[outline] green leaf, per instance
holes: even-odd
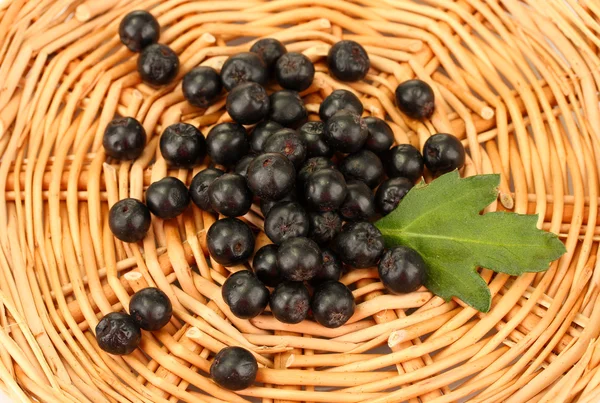
[[[494,212],[481,215],[480,211],[497,199],[500,175],[480,175],[461,179],[458,172],[454,171],[444,175],[424,186],[415,186],[404,198],[398,207],[391,213],[375,223],[382,233],[388,247],[400,244],[413,248],[420,253],[428,267],[426,287],[435,294],[448,300],[454,296],[482,312],[490,311],[491,295],[486,283],[475,270],[478,266],[515,276],[527,272],[538,272],[547,270],[551,262],[557,259],[566,252],[565,245],[553,234],[536,228],[537,216],[502,212]]]

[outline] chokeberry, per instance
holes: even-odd
[[[378,262],[384,250],[384,240],[380,231],[372,224],[368,222],[358,222],[346,224],[341,233],[339,233],[333,241],[332,248],[337,255],[341,258],[344,263],[356,268],[363,268],[375,266]]]
[[[399,177],[403,177],[408,179],[414,183],[416,181],[422,176],[424,167],[424,161],[420,151],[410,144],[401,144],[394,147],[385,154],[384,159],[384,164],[387,174],[390,178]]]
[[[140,76],[143,81],[151,85],[158,86],[168,84],[177,76],[179,69],[179,59],[176,53],[169,47],[163,44],[151,44],[144,48],[139,55],[137,62],[137,69]]]
[[[343,270],[342,263],[338,256],[330,249],[324,248],[322,251],[322,255],[323,263],[321,269],[317,272],[315,276],[311,281],[312,284],[317,285],[327,281],[337,281],[340,279]]]
[[[358,115],[352,112],[345,110],[340,110],[333,115],[326,123],[325,130],[325,138],[330,147],[344,153],[352,153],[360,150],[368,137],[368,131],[365,121]]]
[[[400,177],[395,178],[391,178],[383,182],[379,187],[375,195],[375,207],[382,215],[386,215],[392,212],[397,207],[400,202],[413,186],[413,182],[406,178]]]
[[[289,159],[295,167],[300,167],[306,158],[306,145],[303,139],[299,135],[297,131],[288,128],[284,128],[273,134],[266,142],[263,150],[268,153],[278,153],[282,154]]]
[[[435,98],[433,90],[426,82],[417,79],[405,81],[397,86],[395,93],[396,102],[399,109],[406,115],[414,119],[427,119],[432,116],[435,106]]]
[[[236,164],[242,157],[248,153],[249,145],[247,133],[244,127],[237,123],[221,123],[213,127],[210,131],[206,139],[207,145],[207,151],[213,162],[226,166],[231,166]]]
[[[269,306],[274,317],[281,322],[291,324],[301,323],[307,317],[310,306],[310,297],[307,287],[301,282],[286,281],[276,286],[270,298]]]
[[[341,110],[347,110],[361,116],[363,113],[363,106],[360,100],[353,92],[343,89],[334,90],[334,91],[324,99],[319,108],[319,115],[322,121],[326,122],[330,118],[336,113]]]
[[[297,201],[297,193],[296,188],[294,188],[281,199],[276,201],[270,200],[260,199],[260,207],[263,217],[266,217],[274,205],[280,202],[287,201]]]
[[[172,305],[168,296],[160,289],[153,287],[147,287],[136,292],[132,297],[129,304],[129,311],[131,316],[141,329],[149,331],[155,331],[160,329],[166,325],[170,320],[172,315]]]
[[[189,204],[190,198],[187,188],[183,182],[177,178],[173,177],[166,177],[151,184],[146,191],[146,203],[150,211],[156,216],[165,220],[174,218],[183,213]]]
[[[256,158],[256,154],[252,153],[246,155],[240,159],[237,163],[234,168],[234,173],[238,174],[242,176],[246,179],[247,179],[247,174],[250,163]]]
[[[342,230],[342,218],[336,211],[327,211],[325,212],[313,212],[309,213],[309,223],[310,221],[309,237],[320,245],[326,244],[333,240],[337,234]]]
[[[260,248],[255,254],[253,260],[252,267],[257,278],[268,287],[273,287],[279,284],[282,280],[277,264],[277,254],[278,246],[274,244],[269,244]]]
[[[325,141],[324,135],[325,127],[324,123],[320,121],[312,121],[306,123],[300,127],[299,132],[300,136],[304,139],[307,149],[307,158],[318,157],[331,157],[334,152]]]
[[[243,319],[249,319],[257,316],[264,311],[268,303],[269,297],[269,292],[265,285],[249,270],[241,270],[230,275],[224,283],[222,287],[222,297],[236,317]]]
[[[343,176],[338,170],[326,168],[315,172],[308,177],[304,186],[304,196],[307,206],[318,211],[329,211],[336,210],[343,202],[347,194],[347,189],[346,182]]]
[[[364,78],[368,72],[370,67],[370,60],[368,55],[364,48],[355,41],[347,40],[342,40],[333,45],[330,50],[327,57],[327,63],[330,73],[336,78],[342,81],[347,81],[352,82],[360,80]]]
[[[296,174],[293,164],[285,155],[278,153],[264,153],[253,159],[248,168],[247,182],[250,189],[255,195],[264,200],[280,200],[294,188]]]
[[[138,52],[147,46],[158,42],[160,34],[160,27],[155,17],[145,10],[137,10],[129,13],[121,20],[119,27],[119,34],[121,42],[132,52]]]
[[[310,87],[313,81],[315,73],[315,68],[311,60],[302,53],[291,52],[282,55],[275,64],[274,72],[277,81],[283,88],[298,91],[303,91]]]
[[[277,254],[277,265],[283,278],[292,281],[307,281],[312,279],[321,268],[322,264],[322,257],[321,252],[317,244],[313,241],[304,237],[296,237],[285,240],[279,247]]]
[[[242,52],[228,58],[223,65],[221,71],[221,76],[222,82],[225,88],[230,91],[236,86],[244,82],[254,82],[264,86],[268,83],[268,73],[266,64],[258,54],[251,52]]]
[[[284,201],[276,204],[271,208],[264,221],[264,228],[265,232],[271,241],[277,244],[280,244],[288,239],[300,236],[305,237],[309,231],[309,219],[308,215],[304,209],[299,203],[291,201]]]
[[[377,155],[371,151],[367,150],[361,150],[347,156],[339,163],[339,169],[342,173],[347,181],[354,180],[362,181],[371,188],[375,188],[380,182],[384,174],[383,164]]]
[[[272,38],[264,38],[255,42],[250,49],[250,51],[258,54],[262,58],[266,65],[269,71],[273,71],[275,64],[279,58],[283,55],[287,53],[287,50],[283,44],[279,40]]]
[[[371,116],[364,119],[367,126],[368,133],[369,133],[366,141],[363,147],[375,153],[380,154],[385,152],[390,149],[394,141],[394,135],[392,130],[388,123],[381,119],[376,117]]]
[[[378,272],[381,280],[387,290],[394,294],[409,293],[415,291],[425,282],[427,273],[426,269],[426,265],[421,256],[414,250],[405,246],[396,246],[384,252],[378,266]]]
[[[117,355],[127,355],[133,352],[139,346],[141,339],[141,330],[130,315],[122,312],[111,312],[103,317],[99,322],[95,328],[96,338],[99,347],[110,354]]]
[[[465,149],[460,140],[451,134],[439,133],[428,138],[423,147],[423,159],[429,171],[437,175],[452,171],[463,167],[465,162]]]
[[[269,119],[278,123],[285,127],[294,128],[294,129],[300,126],[306,122],[308,118],[308,113],[305,107],[303,100],[297,92],[289,90],[282,90],[271,93],[270,97],[270,104]]]
[[[226,110],[234,121],[244,125],[251,125],[259,122],[268,115],[270,102],[269,97],[265,89],[260,84],[252,82],[244,82],[233,88],[228,94],[226,102]]]
[[[327,281],[316,288],[311,301],[311,307],[315,320],[320,324],[329,328],[336,328],[345,324],[352,316],[355,310],[355,303],[353,294],[345,285],[337,281]]]
[[[176,167],[189,168],[201,163],[206,154],[206,142],[205,138],[202,134],[195,126],[185,123],[176,123],[167,127],[160,138],[160,150],[163,157],[169,165]]]
[[[216,212],[229,217],[242,216],[249,212],[252,202],[253,196],[247,185],[244,177],[235,173],[227,173],[215,179],[210,185],[208,189],[208,196],[212,207]]]
[[[127,198],[119,201],[112,206],[109,213],[109,226],[115,237],[124,242],[137,242],[143,239],[150,228],[151,220],[150,212],[146,205],[134,198]]]
[[[146,141],[146,133],[142,125],[135,119],[131,117],[114,118],[107,126],[104,132],[103,139],[103,145],[106,155],[119,160],[135,160],[141,155],[144,149]]]
[[[357,181],[347,182],[347,195],[344,201],[339,208],[339,212],[342,217],[348,221],[359,221],[370,220],[375,214],[375,204],[373,192],[364,182]]]
[[[234,266],[238,264],[243,263],[251,256],[254,250],[255,242],[254,234],[246,223],[236,218],[231,217],[218,220],[209,228],[206,239],[208,250],[213,259],[218,263],[227,266]]]
[[[299,186],[303,187],[306,183],[310,175],[314,174],[313,173],[322,169],[329,168],[334,169],[335,165],[333,161],[327,158],[323,157],[314,157],[307,160],[299,171],[297,177]]]
[[[264,151],[264,145],[270,136],[276,132],[283,128],[283,126],[276,122],[268,120],[264,120],[256,125],[253,130],[251,134],[250,143],[250,149],[256,153],[260,153]]]
[[[209,200],[208,191],[209,187],[214,181],[216,179],[226,172],[216,168],[207,168],[197,173],[192,180],[190,185],[189,192],[192,201],[202,210],[210,212],[214,212]]]
[[[218,98],[222,91],[223,86],[219,74],[214,68],[206,66],[199,66],[186,73],[182,81],[182,87],[183,95],[190,104],[202,108],[206,108],[214,102]]]
[[[210,368],[210,374],[212,379],[220,386],[227,389],[236,391],[244,389],[252,385],[256,377],[258,369],[258,365],[256,360],[250,352],[240,347],[235,346],[223,348],[215,357]]]

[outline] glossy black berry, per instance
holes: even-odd
[[[257,278],[266,286],[273,287],[279,284],[282,280],[277,264],[277,254],[278,246],[274,244],[269,244],[260,248],[255,254],[253,260],[252,267]]]
[[[378,266],[378,270],[380,278],[386,289],[394,294],[409,293],[415,291],[423,285],[426,279],[427,271],[426,265],[421,256],[414,250],[408,247],[402,246],[396,246],[384,252]]]
[[[284,201],[278,203],[273,206],[265,217],[264,226],[265,232],[271,241],[277,244],[280,244],[288,239],[300,236],[307,236],[309,229],[309,219],[308,215],[304,209],[299,203],[291,201]]]
[[[322,257],[321,252],[317,244],[308,238],[300,237],[286,239],[279,247],[277,254],[277,263],[282,277],[287,280],[292,281],[307,281],[312,279],[321,268],[322,264]]]
[[[139,241],[143,239],[150,227],[151,221],[151,217],[150,212],[146,205],[134,198],[127,198],[119,201],[112,206],[109,213],[109,226],[113,235],[121,241],[130,243]]]
[[[170,166],[185,168],[190,168],[201,163],[206,154],[206,142],[205,138],[202,134],[195,126],[185,123],[176,123],[167,127],[160,138],[160,150],[163,157]]]
[[[269,137],[281,129],[283,129],[282,125],[276,122],[268,120],[266,120],[257,124],[254,128],[251,134],[250,143],[250,147],[253,152],[260,153],[264,151],[264,145]]]
[[[127,355],[133,352],[139,346],[141,339],[141,331],[139,327],[135,322],[130,315],[120,312],[113,312],[104,316],[97,325],[95,329],[97,343],[102,350],[110,354],[117,355]]]
[[[395,178],[391,178],[383,182],[379,187],[375,195],[375,206],[378,212],[383,215],[386,215],[390,213],[397,207],[400,202],[413,186],[413,182],[406,178],[400,177]]]
[[[347,221],[362,221],[369,220],[375,216],[375,204],[373,192],[364,182],[357,181],[347,182],[347,195],[344,201],[339,208],[340,215]]]
[[[333,240],[337,234],[342,230],[342,218],[336,211],[327,211],[325,212],[313,212],[309,213],[309,223],[310,221],[309,237],[320,245],[326,244]]]
[[[371,151],[367,150],[361,150],[347,156],[339,163],[339,169],[342,173],[347,181],[354,180],[362,181],[371,188],[375,188],[380,182],[384,174],[384,170],[383,165],[379,157]]]
[[[286,281],[276,286],[270,298],[269,306],[274,317],[281,322],[291,324],[295,324],[303,321],[307,317],[310,306],[310,297],[307,287],[301,282]]]
[[[151,212],[156,216],[165,220],[174,218],[183,213],[189,204],[190,200],[188,189],[182,181],[174,177],[166,177],[151,184],[146,191],[146,204]]]
[[[172,305],[168,296],[160,289],[153,287],[147,287],[136,292],[132,297],[129,304],[129,311],[131,316],[141,329],[149,331],[155,331],[160,329],[166,325],[170,320],[172,315]]]
[[[255,42],[250,49],[250,51],[258,54],[262,58],[266,65],[269,71],[273,71],[275,64],[279,58],[283,55],[287,53],[287,49],[285,47],[281,42],[276,39],[272,38],[264,38]]]
[[[103,145],[106,155],[119,160],[135,160],[141,155],[144,149],[146,141],[146,133],[142,125],[135,119],[131,117],[114,118],[107,126],[104,132],[103,139]]]
[[[270,95],[270,104],[269,119],[278,123],[285,127],[293,128],[297,128],[306,122],[308,118],[308,113],[305,107],[303,100],[297,92],[289,90],[281,90],[275,92]]]
[[[347,110],[361,116],[363,113],[363,106],[360,100],[353,92],[343,89],[334,90],[334,91],[324,99],[319,108],[319,115],[322,121],[326,122],[330,118],[336,113],[341,110]]]
[[[343,202],[347,194],[347,189],[346,182],[343,176],[338,170],[328,168],[318,170],[309,176],[304,186],[304,195],[307,206],[312,209],[319,211],[329,211],[336,210]]]
[[[231,390],[241,390],[251,386],[256,378],[258,367],[257,361],[250,352],[240,347],[233,346],[224,348],[215,356],[210,368],[210,376],[219,386]]]
[[[370,66],[370,60],[368,54],[362,46],[356,42],[349,40],[342,40],[333,45],[330,50],[327,57],[327,63],[330,73],[336,78],[342,81],[354,82],[363,79],[368,73]]]
[[[307,158],[318,157],[331,157],[335,151],[326,143],[324,134],[325,128],[324,122],[318,121],[312,121],[306,123],[300,127],[299,132],[300,136],[304,139],[307,149]]]
[[[264,86],[268,83],[268,73],[266,64],[258,54],[251,52],[243,52],[232,56],[227,59],[223,65],[221,71],[221,76],[222,82],[225,88],[230,91],[236,86],[244,82],[254,82]]]
[[[393,131],[387,122],[377,117],[370,116],[363,119],[367,125],[368,135],[367,139],[364,145],[364,148],[378,154],[383,153],[390,149],[394,141],[394,136]]]
[[[329,146],[335,150],[344,153],[352,153],[360,150],[368,137],[368,131],[365,121],[358,115],[352,112],[344,110],[340,110],[333,115],[326,123],[325,130],[325,139]]]
[[[234,173],[238,174],[242,176],[247,179],[247,173],[250,163],[256,158],[256,154],[251,153],[253,154],[248,154],[241,158],[237,163],[234,168]]]
[[[277,81],[283,88],[301,92],[309,88],[313,81],[315,73],[315,68],[311,60],[302,53],[291,52],[283,55],[276,61],[274,72]]]
[[[403,177],[408,179],[414,183],[422,176],[424,167],[424,160],[419,150],[410,144],[401,144],[394,147],[386,153],[383,159],[386,172],[388,176],[392,178],[397,177]]]
[[[179,59],[176,53],[166,45],[162,44],[153,44],[144,48],[139,55],[137,62],[137,69],[140,76],[143,81],[151,85],[158,86],[168,84],[177,76],[179,69]]]
[[[248,168],[247,182],[250,189],[255,195],[264,200],[279,200],[291,192],[295,184],[295,169],[291,161],[284,155],[280,153],[263,153],[253,159]]]
[[[216,179],[226,172],[216,168],[207,168],[197,173],[192,180],[190,185],[189,192],[192,201],[201,209],[210,212],[214,212],[209,200],[208,191],[209,187],[214,181]]]
[[[121,42],[132,52],[138,52],[147,46],[158,42],[160,34],[160,27],[158,22],[154,16],[145,10],[137,10],[129,13],[122,19],[119,28],[119,34]]]
[[[259,84],[252,82],[246,82],[238,85],[229,92],[226,102],[226,109],[232,119],[238,123],[245,125],[251,125],[257,123],[263,119],[268,115],[270,102],[269,97],[265,89]]]
[[[216,221],[209,229],[207,233],[207,247],[212,258],[218,263],[227,266],[234,266],[245,262],[252,254],[254,250],[255,240],[254,235],[248,225],[244,222],[236,218],[225,218]]]
[[[220,95],[223,87],[220,76],[216,70],[211,67],[205,66],[199,66],[186,73],[182,81],[182,87],[183,95],[190,104],[202,108],[206,108],[212,104]]]
[[[261,199],[260,202],[260,207],[263,217],[266,217],[274,205],[280,202],[287,201],[297,201],[297,193],[296,188],[294,188],[280,200],[276,201]]]
[[[332,244],[332,248],[344,263],[356,268],[363,268],[375,266],[378,262],[384,250],[384,240],[380,231],[372,224],[368,222],[358,222],[348,224],[344,227],[341,233],[337,235]]]
[[[297,178],[299,186],[303,187],[306,183],[310,175],[314,174],[313,173],[322,169],[329,168],[334,169],[335,165],[333,161],[328,158],[322,157],[314,157],[309,159],[303,164],[301,168],[298,172]]]
[[[228,217],[244,216],[250,209],[253,200],[253,196],[247,185],[244,177],[235,173],[227,173],[215,179],[210,185],[208,189],[208,195],[212,208],[217,212]]]
[[[248,153],[249,147],[248,135],[244,127],[237,123],[222,123],[213,127],[210,131],[206,139],[207,145],[207,151],[213,162],[220,165],[229,166],[235,165],[242,157]]]
[[[322,255],[323,263],[321,269],[317,273],[313,279],[311,280],[311,284],[317,285],[323,283],[327,281],[338,281],[342,275],[343,269],[342,263],[338,256],[330,249],[326,248],[322,250]]]
[[[430,172],[437,174],[441,174],[462,168],[464,165],[466,156],[465,149],[460,140],[451,134],[440,133],[432,135],[425,143],[423,149],[423,157],[425,164]]]
[[[294,166],[299,168],[306,159],[306,145],[303,139],[299,136],[298,132],[292,129],[284,128],[269,137],[264,146],[264,151],[268,153],[278,153],[282,154],[290,160]]]
[[[311,301],[311,307],[315,320],[320,324],[329,328],[336,328],[345,324],[352,316],[355,310],[355,302],[352,292],[343,284],[337,281],[328,281],[320,285],[316,288]]]
[[[249,270],[241,270],[230,275],[224,283],[222,287],[222,297],[236,317],[243,319],[249,319],[257,316],[264,311],[268,303],[269,297],[269,291],[261,281]]]
[[[395,94],[397,107],[406,115],[414,119],[427,119],[432,116],[435,106],[435,98],[433,90],[426,82],[416,79],[403,82],[396,89]]]

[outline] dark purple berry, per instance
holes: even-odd
[[[425,164],[429,171],[437,175],[449,172],[463,167],[465,162],[466,156],[465,149],[460,140],[451,134],[440,133],[432,135],[425,143],[423,149],[423,156]]]
[[[298,173],[297,178],[299,186],[303,187],[308,179],[310,175],[319,170],[329,168],[334,169],[335,165],[332,160],[324,157],[313,157],[306,161],[301,168]]]
[[[262,282],[260,282],[252,272],[248,270],[241,270],[230,275],[224,283],[222,287],[222,297],[235,316],[242,319],[248,319],[253,318],[262,313],[268,304],[269,296],[269,291]]]
[[[213,127],[206,138],[208,154],[215,163],[226,166],[231,166],[236,164],[242,157],[248,153],[249,145],[247,133],[244,127],[237,123],[221,123]]]
[[[398,294],[409,293],[417,290],[424,284],[427,274],[427,270],[426,265],[421,256],[413,249],[403,246],[396,246],[384,252],[378,266],[378,270],[380,278],[386,289],[394,294]]]
[[[149,209],[143,203],[136,199],[131,198],[127,198],[119,201],[112,206],[109,213],[109,226],[114,236],[120,240],[127,243],[137,242],[143,239],[150,227],[151,221],[151,217]]]
[[[163,157],[169,165],[176,167],[190,168],[201,163],[206,154],[206,142],[205,138],[202,134],[195,126],[185,123],[176,123],[167,127],[160,138],[160,150]]]
[[[315,68],[311,60],[302,53],[291,52],[282,55],[275,64],[274,72],[277,81],[283,88],[301,92],[309,88],[313,81],[315,73]]]
[[[215,357],[210,368],[210,376],[219,386],[231,390],[242,390],[252,385],[256,377],[258,369],[258,365],[256,360],[250,352],[240,347],[224,347]]]
[[[291,324],[301,323],[307,317],[310,306],[310,297],[307,287],[301,282],[286,281],[276,286],[270,298],[269,306],[274,317],[281,322]]]
[[[264,228],[265,232],[271,241],[277,244],[280,244],[288,239],[301,236],[306,237],[309,231],[309,219],[308,215],[304,209],[299,203],[290,201],[283,201],[274,205],[266,216],[264,223]]]
[[[158,42],[160,34],[160,27],[155,17],[145,10],[137,10],[129,13],[122,19],[119,28],[119,34],[121,42],[132,52],[138,52],[147,46]]]
[[[268,115],[270,102],[266,90],[259,84],[252,82],[246,82],[238,85],[229,92],[226,103],[226,110],[234,121],[243,125],[251,125],[257,123],[263,119]]]
[[[267,286],[274,287],[283,281],[277,266],[277,254],[278,246],[274,244],[268,244],[259,249],[254,256],[252,266],[255,274],[259,280]]]
[[[375,188],[380,182],[384,174],[383,164],[377,155],[371,151],[367,150],[361,150],[347,156],[339,163],[339,169],[342,173],[347,181],[355,180],[362,181],[371,188]]]
[[[392,212],[397,207],[400,202],[413,186],[413,182],[406,178],[399,177],[397,178],[391,178],[383,182],[379,187],[375,195],[375,204],[376,208],[382,215],[386,215]]]
[[[199,66],[186,73],[182,82],[182,87],[183,95],[189,103],[197,107],[206,108],[212,104],[220,95],[223,87],[220,76],[216,70],[211,67],[205,66]]]
[[[267,120],[259,123],[255,126],[252,132],[250,140],[250,146],[251,150],[257,153],[260,153],[264,151],[264,145],[270,136],[281,129],[283,129],[283,126],[276,122]]]
[[[333,251],[340,257],[343,262],[355,268],[363,268],[376,266],[384,250],[384,240],[380,231],[372,224],[368,222],[357,222],[345,225],[341,233],[337,235],[333,242],[332,247]]]
[[[197,173],[192,180],[189,190],[189,193],[192,200],[200,209],[210,212],[214,212],[209,200],[208,192],[209,186],[219,177],[224,174],[224,171],[216,168],[207,168]]]
[[[279,247],[277,254],[277,264],[283,278],[290,281],[307,281],[312,279],[321,268],[322,264],[322,257],[321,252],[317,244],[313,241],[307,238],[301,237],[296,237],[285,240]]]
[[[139,346],[141,339],[141,330],[129,314],[119,312],[111,312],[101,319],[95,328],[96,338],[98,345],[101,349],[110,354],[117,355],[127,355],[133,352]]]
[[[168,84],[174,80],[179,71],[179,59],[176,53],[169,47],[163,44],[151,44],[144,48],[139,55],[137,62],[137,69],[140,76],[143,81],[151,85],[158,86]]]
[[[270,96],[270,104],[269,119],[278,123],[285,127],[294,128],[298,128],[306,122],[308,118],[308,113],[305,107],[303,100],[297,92],[290,90],[281,90],[272,93]]]
[[[244,177],[235,173],[227,173],[216,178],[210,185],[208,189],[208,195],[212,208],[217,212],[228,217],[236,217],[245,215],[250,209],[253,200],[253,196],[247,185]]]
[[[342,174],[338,170],[327,168],[318,170],[309,176],[304,186],[304,195],[307,206],[312,209],[319,211],[329,211],[336,210],[343,202],[347,194],[347,189],[346,182]]]
[[[364,118],[369,134],[364,145],[365,148],[377,154],[385,153],[392,145],[394,141],[394,135],[393,131],[387,122],[376,117],[370,116],[371,117]]]
[[[322,255],[323,263],[321,269],[317,273],[313,279],[311,280],[311,284],[316,285],[323,283],[327,281],[338,281],[342,274],[343,269],[341,260],[337,256],[332,250],[326,248],[322,250]]]
[[[330,118],[336,113],[341,110],[346,110],[354,113],[360,116],[363,114],[363,106],[360,100],[353,92],[342,89],[334,90],[334,91],[324,99],[319,108],[319,115],[322,121],[326,122]]]
[[[349,40],[342,40],[333,45],[330,50],[327,57],[327,63],[330,73],[336,78],[342,81],[354,82],[363,79],[368,73],[370,66],[370,60],[368,54],[362,46],[356,42]]]
[[[130,117],[114,118],[107,126],[104,132],[103,139],[103,145],[106,155],[119,160],[135,160],[141,155],[144,149],[146,141],[146,133],[142,125],[135,119]]]
[[[151,184],[146,191],[146,204],[151,212],[156,216],[162,219],[166,220],[174,218],[182,214],[190,203],[190,196],[187,188],[183,182],[177,178],[173,177],[166,177]]]
[[[280,130],[271,136],[269,138],[266,142],[263,150],[268,153],[278,153],[282,154],[290,160],[294,166],[299,168],[306,158],[306,145],[304,141],[295,130],[286,128]]]
[[[263,60],[267,66],[269,71],[273,71],[275,64],[279,58],[283,55],[287,53],[287,49],[285,47],[281,42],[276,39],[272,38],[263,38],[254,43],[250,49],[250,51],[258,54]]]
[[[341,110],[336,113],[326,122],[325,131],[325,137],[326,141],[330,147],[339,152],[348,153],[356,152],[360,150],[368,137],[368,131],[365,121],[358,115],[352,112],[344,110]]]
[[[424,161],[420,151],[410,144],[401,144],[394,147],[386,153],[383,159],[385,168],[388,176],[391,178],[398,177],[403,177],[408,179],[414,183],[422,176],[424,167]]]
[[[306,123],[300,127],[299,132],[300,136],[304,139],[307,147],[307,158],[318,157],[331,157],[335,151],[326,143],[324,134],[325,128],[324,122],[318,121],[312,121]]]
[[[333,240],[337,234],[342,230],[342,218],[337,212],[331,211],[327,211],[325,212],[313,212],[309,213],[310,228],[308,236],[320,245],[326,244]]]
[[[396,102],[399,109],[406,115],[412,118],[421,120],[430,118],[432,116],[435,106],[435,96],[432,88],[426,82],[416,79],[412,80],[409,80],[399,84],[395,92]]]
[[[249,226],[244,222],[236,218],[225,218],[216,221],[208,230],[206,240],[209,253],[216,262],[225,266],[234,266],[245,262],[253,254],[255,243],[255,238]]]
[[[267,66],[260,56],[255,53],[249,52],[243,52],[232,56],[227,59],[223,65],[221,71],[221,77],[224,87],[229,91],[241,83],[250,81],[265,86],[268,81],[268,75]]]
[[[264,200],[279,200],[291,192],[294,187],[296,174],[292,163],[285,155],[278,153],[264,153],[253,159],[248,168],[247,182],[250,189],[255,195]]]
[[[344,201],[339,208],[339,212],[342,217],[348,221],[367,221],[374,217],[375,213],[375,205],[373,191],[364,183],[359,181],[347,182],[347,195]]]
[[[352,292],[342,283],[335,281],[328,281],[318,286],[315,290],[311,303],[311,307],[315,320],[323,326],[330,328],[336,328],[345,324],[352,316],[355,310],[355,302]]]
[[[141,329],[149,331],[155,331],[161,329],[170,321],[172,314],[172,305],[170,299],[164,292],[157,288],[153,287],[147,287],[136,292],[132,297],[129,304],[129,311],[131,316]]]

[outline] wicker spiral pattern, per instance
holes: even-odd
[[[600,302],[600,271],[596,263],[600,233],[598,218],[600,43],[600,3],[596,0],[277,0],[273,1],[111,0],[11,0],[0,6],[0,363],[0,386],[18,402],[294,402],[451,402],[467,398],[472,402],[597,402],[600,395]],[[489,210],[504,209],[520,213],[539,213],[539,227],[561,234],[569,252],[544,273],[514,277],[480,270],[493,295],[493,309],[484,315],[455,300],[447,302],[423,290],[404,296],[386,296],[373,268],[351,271],[342,280],[353,288],[359,307],[348,325],[330,330],[307,321],[297,325],[280,324],[268,314],[249,321],[236,319],[224,304],[219,289],[228,273],[240,269],[211,263],[205,251],[205,232],[217,218],[192,207],[179,219],[164,222],[155,218],[149,236],[138,246],[115,241],[107,225],[108,207],[124,196],[141,198],[148,184],[170,174],[188,182],[196,171],[169,170],[157,149],[159,133],[168,125],[181,120],[199,126],[204,134],[216,123],[229,120],[222,100],[204,111],[191,106],[183,99],[180,83],[183,74],[201,63],[219,68],[228,56],[249,48],[248,39],[274,36],[314,60],[317,71],[314,84],[302,94],[314,119],[321,100],[336,88],[348,88],[360,95],[367,113],[390,120],[397,142],[421,146],[431,133],[450,132],[462,139],[470,155],[462,176],[493,172],[502,174],[501,196]],[[102,315],[126,307],[132,292],[152,284],[167,292],[174,303],[174,319],[163,331],[144,334],[141,350],[120,359],[98,349],[92,330]],[[182,68],[176,83],[156,90],[141,83],[135,68],[136,57],[120,44],[116,29],[122,16],[133,9],[150,9],[162,25],[161,43],[168,43],[180,56]],[[206,375],[213,355],[226,345],[241,345],[253,351],[261,365],[256,386],[236,393],[221,389]],[[144,154],[132,164],[107,161],[101,145],[103,129],[115,114],[137,117],[150,135]],[[329,76],[323,60],[330,46],[343,37],[363,43],[372,58],[372,69],[365,82],[344,85]],[[406,118],[394,107],[393,91],[399,82],[416,77],[431,83],[438,98],[432,120],[420,123]],[[260,229],[263,218],[255,207],[244,219]],[[387,344],[387,354],[370,354],[374,347]],[[257,247],[269,241],[260,233]]]

